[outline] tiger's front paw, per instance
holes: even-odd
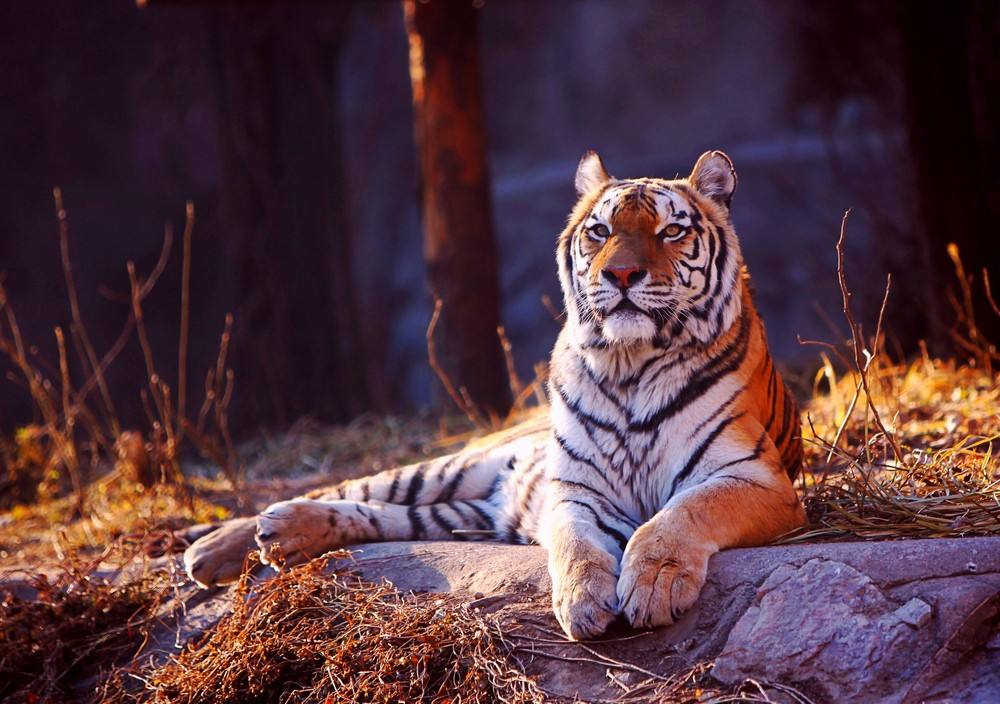
[[[681,614],[695,603],[705,582],[708,559],[716,550],[679,536],[667,526],[654,521],[638,529],[627,544],[622,560],[621,575],[616,586],[622,612],[633,627],[640,628],[668,625],[679,619]]]
[[[586,557],[568,560],[562,565],[550,563],[550,572],[553,578],[552,602],[556,617],[568,637],[575,640],[592,638],[603,633],[619,612],[616,585],[618,580],[616,560],[611,556],[594,549],[593,554]]]
[[[273,504],[256,518],[256,543],[260,549],[260,558],[263,563],[278,568],[283,564],[289,566],[307,561],[343,544],[344,537],[337,510],[325,502],[303,499],[297,499]]]

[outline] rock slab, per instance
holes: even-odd
[[[522,665],[554,696],[585,701],[616,699],[646,671],[664,676],[683,672],[696,663],[714,662],[713,677],[728,683],[751,679],[794,687],[815,702],[901,704],[932,702],[955,704],[1000,702],[1000,537],[885,542],[808,544],[723,551],[711,559],[707,583],[697,604],[674,626],[638,634],[619,623],[604,640],[585,644],[561,643],[558,625],[552,616],[545,552],[537,547],[455,542],[391,543],[357,546],[352,567],[366,580],[387,579],[402,591],[453,592],[498,615],[514,632],[533,633],[550,642],[543,652],[523,654]],[[227,590],[193,593],[187,634],[205,629],[226,612],[231,598]],[[160,644],[172,647],[176,634],[172,632]],[[629,667],[608,666],[614,660]]]

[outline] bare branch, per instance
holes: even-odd
[[[848,287],[844,270],[844,245],[847,221],[850,214],[850,209],[844,213],[836,246],[838,282],[842,297],[842,309],[851,331],[853,343],[854,361],[865,393],[867,406],[873,415],[876,425],[892,447],[897,461],[902,461],[903,453],[894,436],[886,429],[872,397],[868,379],[869,366],[877,354],[877,348],[870,353],[868,359],[864,359],[863,350],[867,351],[865,345],[860,326],[857,322],[850,305],[851,294]],[[880,332],[884,310],[889,290],[890,279],[887,285],[882,307],[879,317],[878,328]]]
[[[178,350],[178,396],[177,409],[178,421],[186,416],[187,360],[189,327],[190,309],[190,299],[191,240],[194,226],[195,214],[193,202],[186,202],[186,221],[183,235],[182,252],[181,311]]]
[[[453,401],[475,426],[482,428],[490,427],[488,422],[484,419],[479,411],[456,390],[450,379],[439,363],[434,339],[434,335],[443,304],[441,298],[435,297],[435,303],[433,313],[426,332],[426,340],[429,364],[441,382],[446,391]]]
[[[501,326],[497,326],[497,334],[500,341],[504,356],[510,389],[513,397],[515,399],[521,395],[523,385],[517,373],[512,351],[512,346],[506,335],[505,327]]]
[[[70,306],[73,325],[74,340],[78,339],[83,351],[81,360],[88,372],[92,373],[99,389],[112,435],[116,437],[121,432],[114,404],[101,367],[81,315],[75,282],[73,277],[69,246],[69,225],[60,187],[52,190],[58,224],[61,260]]]
[[[1000,308],[993,296],[991,286],[987,269],[985,267],[982,269],[982,273],[986,294],[987,300],[996,315],[1000,316]]]

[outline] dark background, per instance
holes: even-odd
[[[424,333],[432,308],[425,281],[406,35],[401,5],[391,1],[237,4],[194,2],[137,7],[128,2],[65,2],[3,3],[0,15],[0,271],[24,333],[44,358],[55,359],[52,327],[69,323],[51,188],[61,186],[69,215],[73,259],[83,315],[99,353],[111,344],[128,315],[126,261],[147,273],[157,260],[165,221],[183,228],[185,200],[195,204],[190,373],[196,402],[227,312],[235,313],[233,417],[241,432],[286,425],[304,414],[339,422],[366,411],[399,412],[444,402],[427,364]],[[476,11],[493,220],[500,257],[502,317],[523,375],[547,355],[558,328],[542,296],[561,306],[553,258],[555,240],[573,203],[573,170],[584,149],[595,148],[618,176],[685,176],[702,150],[720,148],[731,154],[741,179],[733,212],[775,354],[786,366],[807,374],[818,353],[795,337],[838,339],[839,302],[833,248],[844,209],[851,208],[848,273],[863,312],[873,318],[888,270],[896,275],[888,323],[901,350],[911,353],[922,336],[943,347],[947,339],[945,241],[960,240],[969,269],[995,264],[998,237],[997,123],[999,16],[996,3],[732,1],[490,0]],[[166,379],[175,379],[181,251],[176,245],[168,268],[144,307],[158,366]],[[123,419],[137,423],[145,371],[134,340],[108,374]],[[4,379],[0,388],[0,431],[32,420],[26,393]]]

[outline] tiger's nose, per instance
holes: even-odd
[[[646,274],[646,270],[635,267],[607,267],[602,270],[602,274],[607,280],[623,289],[625,289],[639,282]]]

